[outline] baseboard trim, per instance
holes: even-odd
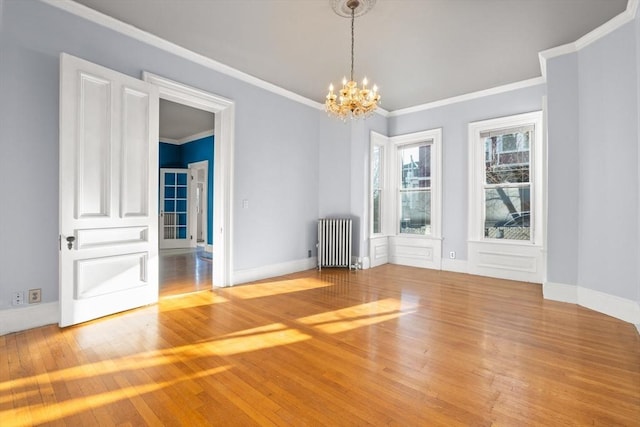
[[[636,325],[640,325],[640,304],[635,301],[602,292],[579,286],[549,282],[543,284],[543,295],[545,299],[573,303]]]
[[[307,270],[317,267],[317,258],[306,258],[302,259],[259,267],[234,271],[233,276],[233,284],[235,285],[270,278]]]
[[[0,336],[8,334],[13,332],[17,332],[52,324],[57,324],[59,320],[59,302],[51,302],[4,310],[0,310]]]
[[[468,273],[468,268],[467,261],[455,259],[443,258],[441,264],[441,268],[443,271],[447,271],[461,273]]]
[[[563,302],[578,304],[578,287],[573,285],[569,285],[560,283],[550,282],[544,282],[542,287],[543,291],[543,297],[546,299]]]

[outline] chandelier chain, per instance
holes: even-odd
[[[352,6],[351,11],[351,69],[350,80],[353,81],[354,79],[354,38],[355,40],[354,33],[355,9]]]

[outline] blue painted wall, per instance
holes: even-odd
[[[207,244],[213,244],[213,188],[213,168],[214,160],[213,156],[214,140],[214,136],[208,136],[180,145],[171,144],[160,142],[159,147],[159,168],[187,168],[188,164],[206,160],[208,161],[208,192],[207,197],[208,203],[207,210],[208,214],[207,223]]]
[[[180,144],[178,145],[160,142],[159,147],[159,168],[183,168],[182,156],[181,152],[182,152]]]

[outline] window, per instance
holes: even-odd
[[[370,231],[369,252],[370,266],[376,266],[389,262],[395,264],[426,268],[441,269],[442,248],[441,227],[441,200],[442,128],[389,137],[371,131],[370,170]]]
[[[481,240],[534,242],[541,239],[541,178],[542,116],[540,112],[531,113],[473,123],[469,125],[470,155],[470,212],[469,227],[471,240]]]
[[[398,171],[398,180],[400,184],[398,188],[399,214],[399,234],[431,235],[431,141],[411,145],[399,146],[397,150],[399,166]]]
[[[377,145],[373,145],[372,149],[371,168],[372,184],[371,182],[372,192],[372,234],[378,234],[382,233],[382,219],[383,187],[384,178],[383,171],[383,165],[384,147]]]
[[[515,240],[530,240],[530,208],[531,204],[530,161],[530,155],[529,142],[533,135],[534,130],[532,125],[525,128],[483,132],[481,134],[485,149],[484,178],[483,182],[484,200],[484,238],[501,238]]]
[[[371,140],[370,163],[370,235],[440,237],[440,202],[441,198],[439,173],[441,160],[440,151],[441,137],[442,133],[441,129],[436,129],[388,138],[373,131]]]

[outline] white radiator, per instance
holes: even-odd
[[[352,219],[319,219],[318,224],[318,268],[320,271],[322,267],[346,267],[351,268],[352,240]]]

